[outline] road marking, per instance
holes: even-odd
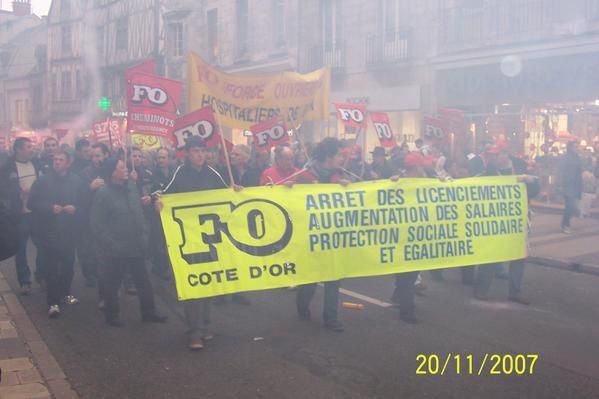
[[[346,289],[340,288],[339,291],[343,294],[362,301],[378,306],[385,308],[388,308],[393,306],[392,304],[373,298]],[[319,286],[323,287],[323,284],[319,282]]]

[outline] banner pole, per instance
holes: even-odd
[[[218,124],[219,128],[219,133],[221,140],[221,144],[225,157],[226,164],[230,180],[230,184],[231,188],[233,187],[235,183],[232,171],[232,168],[224,136],[222,129],[222,127],[218,113],[213,111],[213,113]]]
[[[110,119],[111,118],[107,117],[105,124],[107,131],[108,131],[110,148],[110,153],[112,154],[114,150],[113,147],[112,133],[110,127]]]

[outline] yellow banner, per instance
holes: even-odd
[[[528,211],[526,187],[514,177],[483,177],[443,183],[432,179],[404,179],[397,182],[381,181],[351,184],[344,188],[339,185],[297,185],[290,189],[282,186],[247,188],[240,192],[218,190],[163,196],[164,207],[161,216],[180,301],[243,291],[260,290],[354,277],[383,275],[403,272],[473,265],[526,258],[527,216]]]
[[[298,126],[305,120],[321,120],[327,118],[329,110],[330,71],[328,67],[306,74],[291,72],[255,75],[243,74],[228,74],[208,64],[195,53],[190,53],[188,61],[188,109],[193,110],[212,105],[220,124],[232,128],[246,129],[259,122],[279,116],[290,127]]]

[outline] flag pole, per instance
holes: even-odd
[[[230,180],[230,187],[233,188],[235,183],[232,171],[232,167],[230,162],[230,158],[228,152],[224,136],[222,129],[222,127],[218,113],[213,111],[213,115],[214,115],[218,125],[221,144],[225,157],[226,164],[228,173]]]

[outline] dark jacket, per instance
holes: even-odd
[[[0,262],[13,256],[17,253],[19,241],[19,237],[16,218],[15,218],[13,213],[9,212],[8,208],[7,208],[0,203]]]
[[[70,169],[72,173],[79,175],[90,165],[91,165],[91,161],[82,159],[77,156],[76,156],[71,165]]]
[[[81,203],[81,227],[87,230],[90,228],[90,217],[91,209],[95,195],[99,189],[94,191],[91,190],[90,186],[93,180],[97,178],[102,178],[102,173],[100,168],[95,166],[92,164],[84,169],[81,174],[81,179],[84,186],[82,198]]]
[[[260,180],[261,172],[259,168],[252,166],[248,166],[248,168],[242,176],[240,176],[240,171],[234,166],[232,166],[232,171],[235,182],[235,184],[245,187],[256,187],[260,185]],[[222,177],[227,181],[229,180],[227,173]]]
[[[228,186],[221,176],[212,168],[206,164],[199,170],[195,168],[186,160],[184,164],[178,167],[178,169],[174,172],[172,180],[167,185],[164,190],[164,194],[189,192],[218,189],[227,188]]]
[[[23,208],[23,202],[21,198],[21,191],[18,174],[17,172],[16,161],[14,157],[10,157],[0,168],[0,200],[8,209],[11,212],[16,216],[21,215]],[[37,178],[40,176],[40,168],[37,160],[32,160],[35,170]]]
[[[148,227],[143,214],[141,200],[135,183],[130,180],[123,186],[110,183],[98,190],[93,200],[90,219],[91,229],[96,241],[97,246],[102,256],[107,257],[133,258],[144,257],[148,240]]]
[[[573,196],[579,199],[581,198],[582,190],[582,162],[578,154],[571,152],[566,152],[562,157],[560,161],[560,165],[559,169],[562,189],[565,196]]]
[[[152,187],[151,189],[152,193],[158,191],[162,191],[171,180],[173,176],[175,170],[169,166],[166,175],[161,168],[157,167],[153,169],[151,177],[152,181]]]
[[[37,244],[48,248],[63,249],[74,249],[80,220],[80,207],[83,191],[83,185],[79,177],[69,172],[63,177],[53,172],[41,177],[33,184],[27,206],[32,212],[32,233]],[[63,212],[57,214],[53,214],[53,205],[72,205],[76,207],[76,211],[73,216]]]

